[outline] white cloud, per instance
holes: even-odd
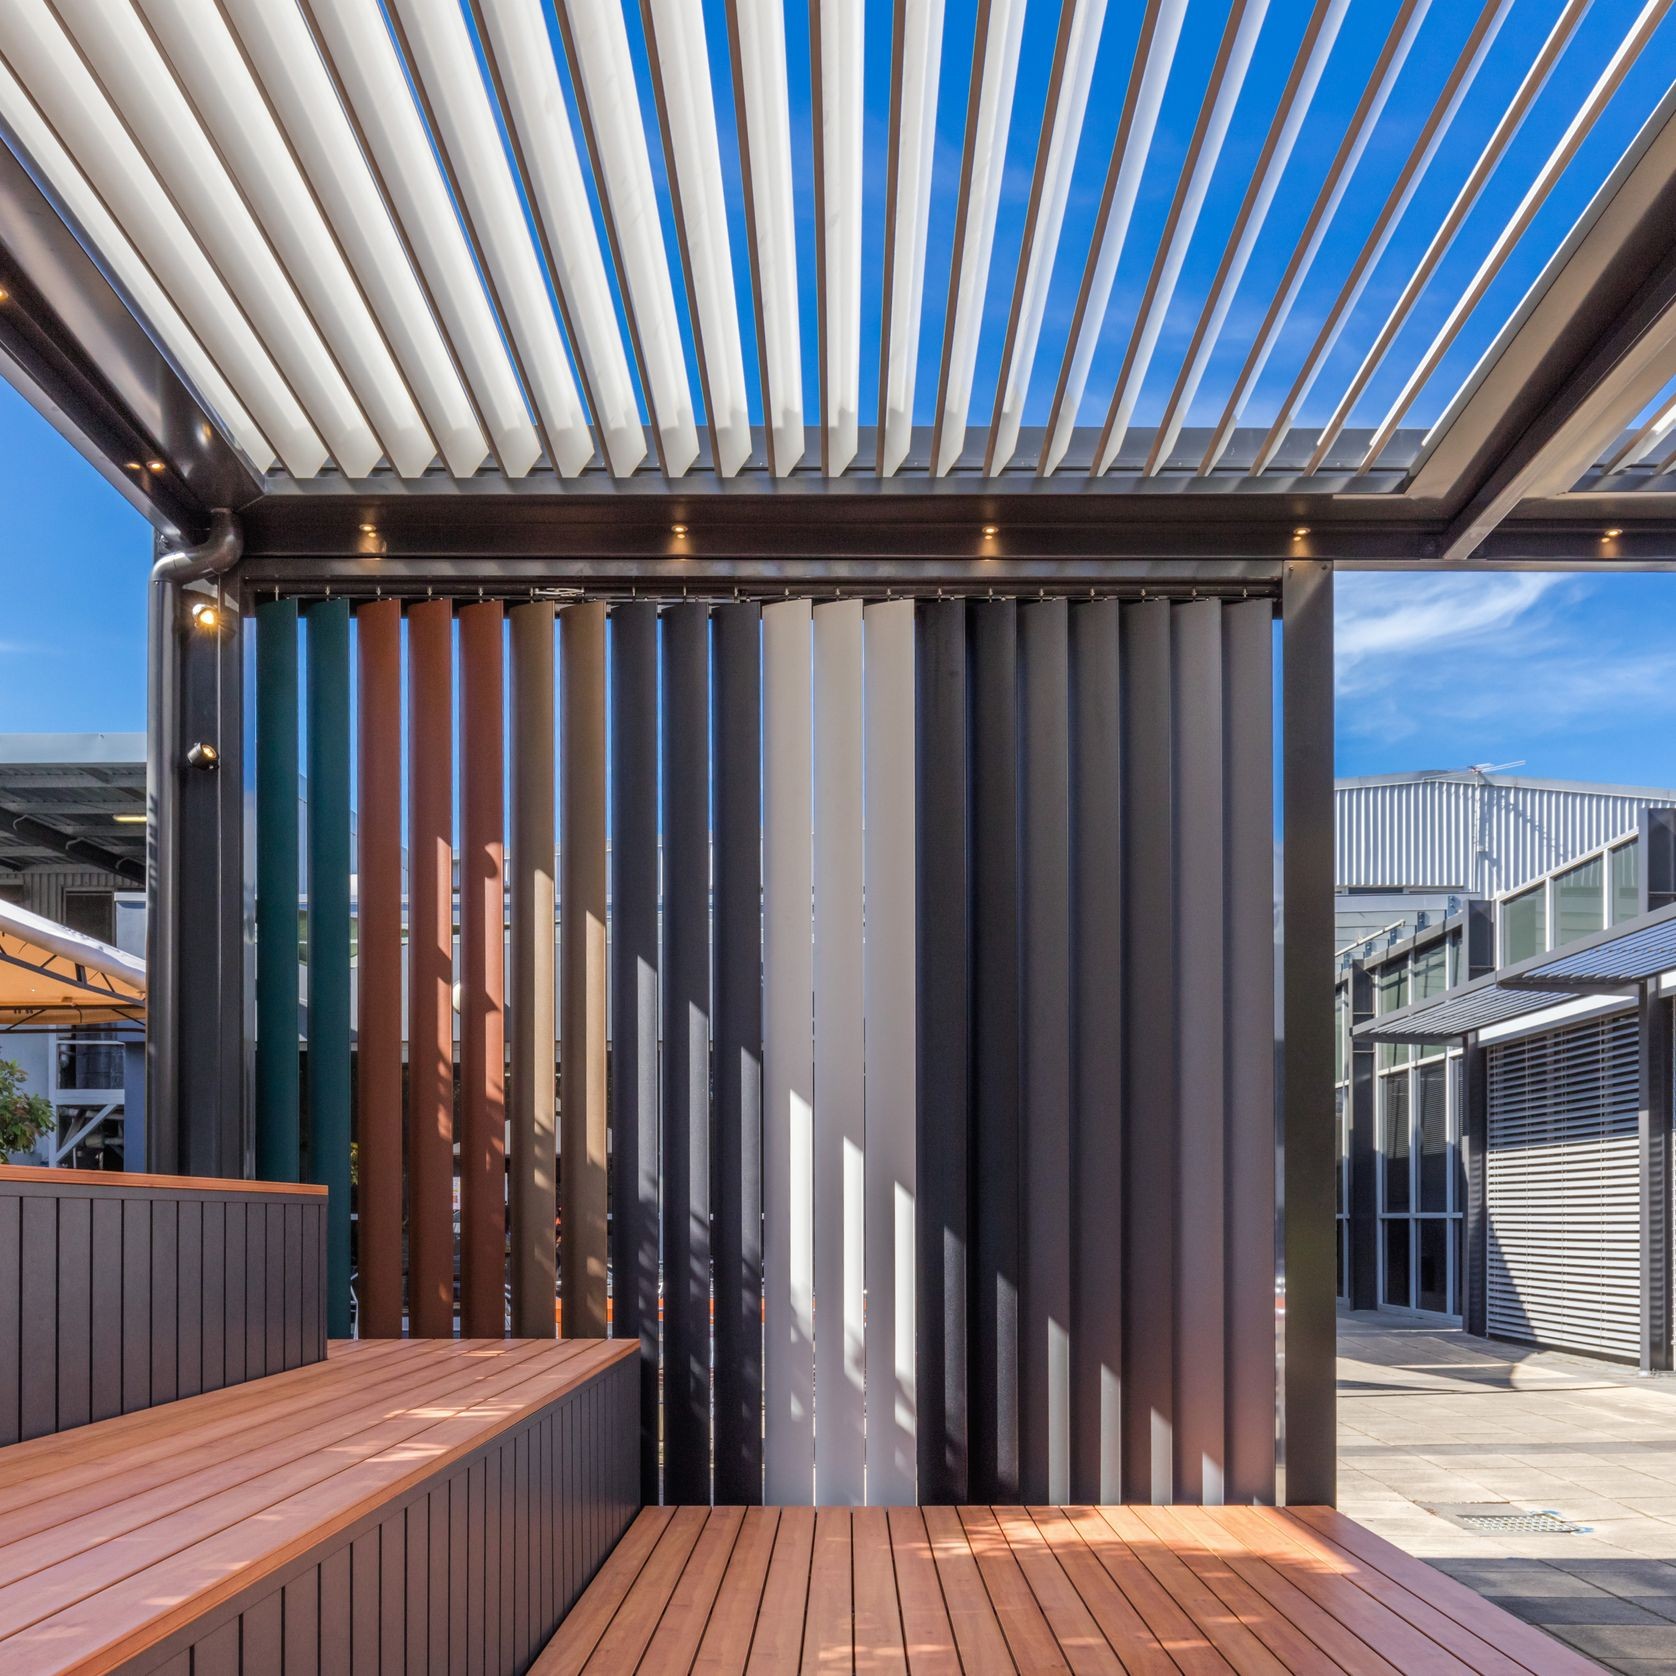
[[[1401,575],[1386,573],[1349,573],[1338,580],[1337,684],[1340,734],[1390,745],[1412,741],[1424,752],[1432,739],[1444,750],[1469,749],[1472,735],[1527,735],[1535,747],[1546,736],[1578,736],[1609,729],[1631,701],[1642,712],[1676,713],[1676,647],[1666,650],[1661,637],[1625,644],[1604,635],[1585,607],[1597,584],[1589,579],[1546,573],[1464,573]]]

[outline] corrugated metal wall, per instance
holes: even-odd
[[[1639,1265],[1638,1024],[1632,1011],[1488,1049],[1487,1169],[1487,1323],[1493,1335],[1626,1358],[1635,1358],[1640,1347],[1641,1282]]]
[[[1335,870],[1338,889],[1418,888],[1492,894],[1515,888],[1570,859],[1635,831],[1643,806],[1676,806],[1676,792],[1593,790],[1527,781],[1490,781],[1471,774],[1416,776],[1409,779],[1341,782],[1335,789]]]

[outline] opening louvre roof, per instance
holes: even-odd
[[[1410,488],[1619,179],[1671,119],[1672,0],[1144,0],[903,0],[887,5],[765,0],[212,0],[59,0],[0,8],[0,120],[8,140],[251,468],[296,479],[553,474],[559,480],[760,472],[1085,484],[1403,493]],[[1585,475],[1616,493],[1663,481],[1676,464],[1676,393],[1639,391]]]

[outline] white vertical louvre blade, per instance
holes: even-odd
[[[986,457],[985,476],[998,476],[1012,459],[1016,447],[1039,337],[1106,9],[1106,0],[1063,0],[1059,57],[1060,71],[1050,84],[1029,209],[1021,246],[1020,261]]]
[[[1091,246],[1056,387],[1039,466],[1040,475],[1051,475],[1065,458],[1078,419],[1094,351],[1100,337],[1120,256],[1124,249],[1138,191],[1185,18],[1187,0],[1148,0]]]
[[[502,472],[515,479],[527,475],[541,454],[541,441],[505,347],[492,308],[432,150],[430,140],[376,0],[304,0],[326,62],[334,70],[374,166],[419,263],[481,413]]]
[[[628,314],[665,474],[681,477],[696,461],[699,446],[671,270],[666,251],[622,8],[597,4],[596,0],[561,0],[559,10],[610,239],[623,284]]]
[[[864,1133],[862,759],[863,608],[858,598],[814,607],[814,1010],[815,1032],[814,1182],[814,1280],[817,1395],[816,1500],[825,1505],[858,1505],[864,1501],[864,1243],[865,1137]]]
[[[356,136],[303,19],[294,4],[276,4],[271,0],[219,0],[221,11],[236,32],[302,170],[400,364],[451,473],[468,478],[484,463],[489,446],[466,388]]]
[[[1261,374],[1339,208],[1427,14],[1431,0],[1406,0],[1393,22],[1387,40],[1333,160],[1268,311],[1248,350],[1247,356],[1196,474],[1209,475],[1225,452],[1252,389]],[[1483,15],[1497,28],[1510,0],[1497,0]]]
[[[1501,114],[1492,133],[1418,261],[1409,265],[1404,287],[1319,436],[1305,470],[1313,474],[1326,459],[1360,397],[1448,251],[1587,12],[1590,0],[1569,0]],[[1378,252],[1382,252],[1460,104],[1459,96],[1445,109],[1425,151],[1418,144],[1380,218]],[[1252,471],[1263,470],[1283,436],[1280,424],[1295,412],[1298,400],[1291,395],[1264,442]],[[1305,393],[1319,373],[1325,351],[1314,347],[1299,380]],[[1353,290],[1359,296],[1373,265],[1359,258],[1341,296]],[[1341,329],[1347,309],[1335,310],[1337,329]]]
[[[858,448],[863,154],[863,52],[864,12],[862,0],[818,0],[818,17],[813,28],[816,172],[816,214],[820,258],[819,297],[823,463],[827,476],[839,476],[853,463]]]
[[[925,244],[929,209],[943,25],[943,0],[900,0],[893,52],[890,152],[887,179],[885,290],[881,352],[877,464],[880,475],[892,476],[907,457],[910,446],[923,294]]]
[[[1169,459],[1200,384],[1307,115],[1344,21],[1350,0],[1318,0],[1304,34],[1304,44],[1285,85],[1254,174],[1250,182],[1151,449],[1144,469],[1147,475],[1155,474]]]
[[[542,249],[565,307],[574,352],[583,370],[588,399],[611,472],[629,476],[647,455],[634,386],[566,106],[547,25],[538,0],[483,0],[482,14],[493,63],[543,236]]]
[[[74,47],[45,7],[0,7],[0,50],[9,72],[3,84],[7,115],[21,139],[37,128],[62,148],[60,169],[52,171],[53,157],[41,146],[31,154],[70,203],[85,195],[117,225],[171,304],[288,471],[300,479],[314,476],[326,462],[326,445],[144,159],[138,153]],[[251,459],[263,457],[260,444]]]
[[[729,15],[733,45],[741,156],[746,189],[768,455],[772,475],[783,478],[800,462],[804,444],[799,308],[783,0],[730,0]]]
[[[814,1088],[812,867],[812,610],[807,600],[788,600],[763,607],[764,694],[763,953],[764,1084],[763,1113],[765,1500],[771,1505],[808,1505],[814,1496],[813,1135]]]
[[[911,1505],[917,1501],[917,1413],[915,1347],[915,1225],[917,1194],[917,1078],[915,824],[915,604],[901,599],[864,608],[865,653],[864,988],[866,1144],[865,1161],[866,1245],[867,1498],[874,1505]]]
[[[248,320],[346,476],[366,477],[378,463],[384,451],[296,290],[129,0],[66,0],[57,13],[182,216],[240,304]]]
[[[462,208],[488,271],[503,320],[545,436],[554,469],[565,478],[581,473],[595,449],[565,351],[546,283],[458,0],[394,0],[414,75],[421,84],[438,130],[437,141],[451,160]],[[572,231],[571,238],[592,236]]]
[[[1366,470],[1375,465],[1419,394],[1437,369],[1465,323],[1548,198],[1668,11],[1673,0],[1648,0],[1633,26],[1622,40],[1485,255],[1471,281],[1459,295],[1423,356],[1416,362],[1371,439],[1359,469]]]
[[[411,478],[422,474],[438,452],[417,404],[333,234],[215,0],[140,0],[144,15],[184,91],[295,286],[313,322],[330,349],[397,474]]]
[[[1166,229],[1148,281],[1140,314],[1134,326],[1092,468],[1097,476],[1109,470],[1120,451],[1162,328],[1267,10],[1267,0],[1234,0],[1184,167],[1166,223]]]
[[[975,48],[962,185],[956,213],[956,257],[952,271],[932,460],[933,475],[946,475],[963,453],[973,374],[987,290],[996,219],[1003,179],[1026,0],[983,0]]]
[[[752,443],[712,86],[702,8],[686,0],[646,0],[648,46],[661,95],[660,106],[677,229],[691,294],[695,331],[718,473],[726,478],[736,475],[749,459]]]

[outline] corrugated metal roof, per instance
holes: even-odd
[[[1335,789],[1336,884],[1339,889],[1425,889],[1489,895],[1513,889],[1570,860],[1634,832],[1644,806],[1676,806],[1676,791],[1504,778],[1453,772],[1339,781]]]

